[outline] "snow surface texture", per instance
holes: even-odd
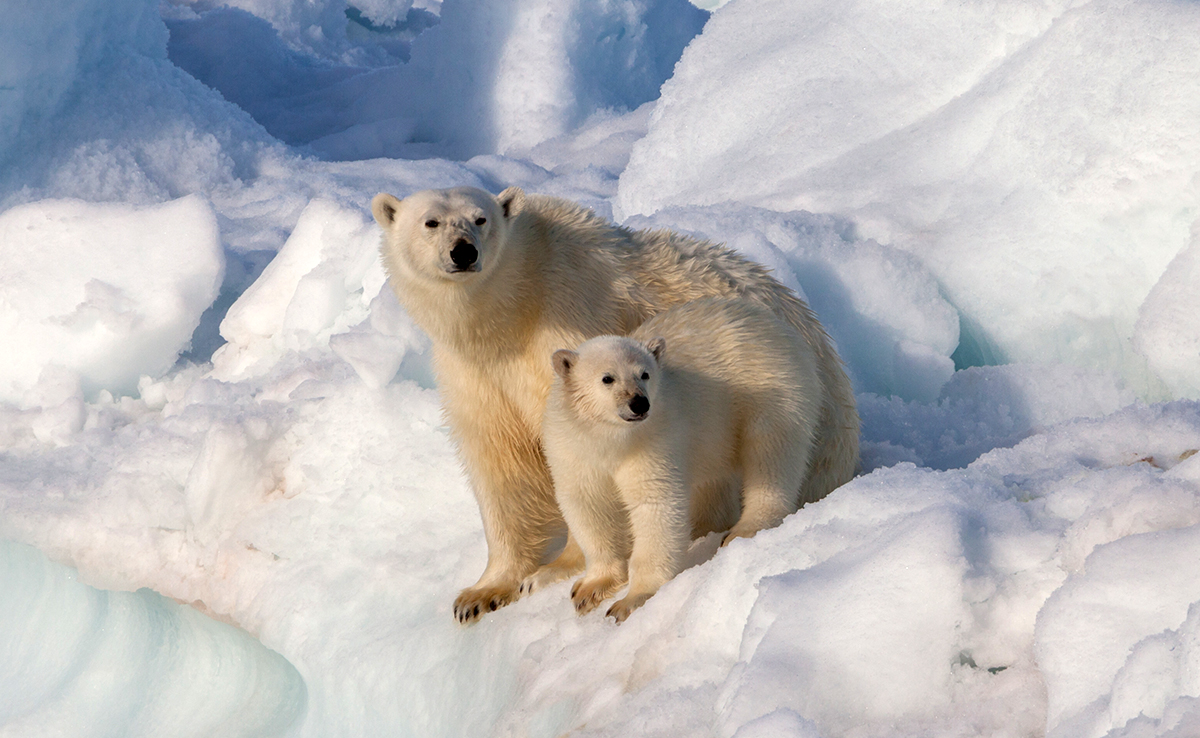
[[[17,401],[36,384],[46,368],[71,370],[79,374],[85,390],[104,389],[127,394],[135,391],[140,375],[161,375],[171,368],[217,295],[224,265],[216,219],[210,207],[199,197],[191,196],[156,207],[139,209],[124,205],[100,205],[74,201],[44,200],[0,213],[0,242],[4,243],[6,267],[0,275],[0,343],[20,348],[0,367],[0,400]]]
[[[0,689],[0,736],[564,736],[1024,736],[1136,738],[1200,735],[1200,403],[1198,297],[1196,86],[1200,9],[1193,3],[793,3],[735,0],[704,20],[684,4],[242,0],[233,3],[76,0],[52,8],[0,5],[0,384]],[[373,194],[466,184],[496,191],[511,184],[576,200],[637,227],[671,227],[724,241],[767,266],[814,305],[848,363],[863,420],[863,476],[769,531],[719,550],[717,535],[694,543],[690,566],[619,628],[599,615],[575,617],[563,582],[462,629],[449,616],[454,593],[475,581],[487,556],[478,514],[440,415],[427,342],[387,287],[367,206]]]
[[[1194,61],[1200,57],[1200,8],[1195,3],[1056,0],[997,5],[980,2],[833,0],[800,3],[767,0],[723,6],[686,52],[663,92],[646,137],[635,146],[617,198],[619,215],[649,214],[668,206],[738,203],[781,210],[802,209],[847,217],[862,235],[913,253],[931,271],[965,320],[959,363],[1063,362],[1118,370],[1143,397],[1200,396],[1200,356],[1194,339],[1194,301],[1183,311],[1168,295],[1191,277],[1192,260],[1171,261],[1188,245],[1200,214],[1200,89]]]

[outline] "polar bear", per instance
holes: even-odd
[[[726,540],[777,525],[798,508],[823,399],[816,356],[795,331],[762,306],[739,300],[708,298],[678,306],[652,317],[628,337],[604,336],[587,340],[575,350],[558,350],[551,357],[556,376],[548,399],[542,437],[559,504],[571,533],[586,555],[586,572],[570,592],[578,613],[587,613],[629,581],[629,592],[607,612],[620,622],[678,573],[692,537],[729,529]]]
[[[722,246],[664,230],[624,229],[567,200],[526,194],[514,186],[495,196],[474,188],[421,191],[401,200],[384,192],[373,198],[371,211],[384,233],[381,255],[391,283],[406,311],[432,339],[434,369],[447,420],[480,509],[488,551],[487,566],[476,584],[457,595],[453,614],[465,623],[518,598],[523,591],[570,576],[582,569],[583,555],[569,536],[559,557],[539,570],[551,544],[560,540],[564,527],[541,446],[542,417],[553,374],[547,358],[555,349],[605,334],[625,335],[656,314],[672,306],[704,297],[728,297],[763,305],[792,327],[817,358],[822,393],[817,435],[803,491],[804,501],[819,499],[854,475],[858,461],[858,417],[851,387],[835,349],[811,309],[763,268]]]

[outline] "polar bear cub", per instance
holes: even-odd
[[[607,611],[620,622],[678,573],[692,537],[729,529],[727,540],[774,526],[799,508],[823,397],[816,358],[793,328],[763,308],[743,300],[712,298],[686,303],[653,316],[628,337],[602,336],[586,341],[575,350],[557,350],[551,358],[556,375],[543,420],[543,443],[563,517],[586,556],[586,570],[570,594],[578,613],[587,613],[629,582],[629,592]]]

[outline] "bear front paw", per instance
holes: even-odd
[[[578,614],[583,615],[593,610],[604,600],[611,596],[623,586],[624,582],[612,576],[584,577],[575,582],[571,592],[571,599]]]
[[[519,598],[519,589],[514,586],[496,586],[464,589],[454,601],[453,615],[460,624],[471,624],[483,614],[496,610],[513,602]]]
[[[522,597],[566,579],[582,570],[582,566],[570,566],[561,564],[556,561],[541,567],[522,581],[519,590]]]
[[[724,537],[720,546],[724,547],[737,538],[749,538],[754,537],[761,528],[757,526],[744,526],[739,523],[732,528]]]
[[[643,605],[652,595],[650,594],[641,594],[637,595],[628,595],[614,603],[606,613],[608,617],[613,617],[618,624],[624,622],[632,612]]]

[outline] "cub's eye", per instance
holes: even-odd
[[[604,375],[602,378],[602,382],[605,384],[613,384],[615,380],[613,376],[609,375]]]
[[[430,219],[425,222],[425,226],[429,228],[436,228],[439,226],[439,222],[435,219]]]
[[[475,225],[478,226],[483,226],[487,221],[485,217],[480,217],[475,220]]]
[[[644,380],[648,380],[649,376],[648,372],[643,372],[641,375],[641,379]]]

